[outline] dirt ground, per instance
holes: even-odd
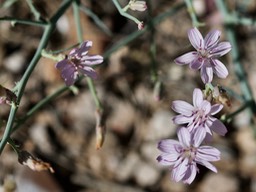
[[[155,24],[154,32],[147,30],[130,42],[118,48],[96,68],[99,77],[94,82],[106,116],[106,137],[103,147],[97,151],[95,147],[95,104],[85,79],[75,83],[78,92],[67,91],[48,103],[26,121],[12,134],[12,138],[21,149],[25,150],[44,161],[50,163],[55,173],[48,171],[36,172],[18,163],[18,156],[8,144],[0,157],[0,191],[37,192],[49,191],[110,192],[221,192],[256,191],[256,150],[255,127],[250,118],[249,110],[242,111],[229,122],[225,124],[229,132],[225,137],[215,135],[212,145],[221,151],[221,160],[214,163],[218,170],[217,174],[200,166],[200,171],[192,185],[171,182],[169,168],[158,164],[156,158],[160,153],[156,145],[161,139],[176,138],[176,128],[171,119],[175,114],[171,109],[171,102],[175,100],[183,100],[191,102],[194,88],[205,88],[197,71],[192,71],[186,66],[179,66],[174,63],[175,58],[192,49],[187,36],[187,30],[194,27],[185,4],[179,10]],[[12,26],[10,22],[0,20],[0,84],[8,89],[12,89],[25,72],[37,48],[43,33],[42,27],[17,24]],[[84,40],[93,40],[93,46],[89,53],[103,55],[122,40],[138,32],[137,25],[119,14],[111,1],[82,0],[82,3],[96,14],[111,29],[112,35],[106,34],[95,24],[93,19],[81,11],[81,20]],[[28,82],[17,113],[17,118],[23,117],[32,107],[64,85],[59,72],[54,66],[56,62],[47,58],[41,58],[31,76]],[[254,96],[256,92],[255,76],[256,68],[256,29],[255,24],[246,26],[238,25],[234,27],[241,57],[238,58],[246,72],[246,77]],[[47,46],[47,50],[58,50],[69,47],[78,43],[72,5],[59,20]],[[211,29],[222,30],[221,41],[227,40],[223,17],[213,1],[194,0],[194,6],[199,20],[207,24],[199,29],[204,36]],[[237,95],[230,94],[232,107],[225,107],[221,115],[232,113],[243,105],[237,96],[241,93],[241,84],[235,72],[231,52],[220,59],[226,64],[229,71],[228,79],[222,80],[216,77],[212,83],[221,85]],[[144,22],[146,26],[157,16],[184,2],[182,1],[151,0],[151,11],[139,12],[130,12]],[[34,19],[26,1],[14,1],[10,8],[0,7],[0,17],[7,16],[25,19]],[[229,9],[255,21],[256,5],[254,1],[230,1],[227,2]],[[35,6],[47,21],[55,12],[63,1],[34,1]],[[162,83],[161,98],[157,101],[152,78],[152,56],[150,50],[154,40],[156,48],[156,69],[159,79]],[[0,105],[0,137],[4,132],[11,106]],[[5,2],[0,0],[0,6]],[[125,6],[125,1],[121,1]]]

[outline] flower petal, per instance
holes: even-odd
[[[191,116],[193,113],[194,107],[190,104],[184,101],[180,100],[175,100],[177,101],[173,101],[172,104],[171,108],[176,112],[186,116]]]
[[[197,150],[196,159],[200,160],[211,161],[216,161],[220,160],[220,156],[221,152],[217,149],[213,147],[209,146],[200,146]]]
[[[82,43],[80,47],[81,48],[79,48],[71,55],[75,55],[79,57],[79,58],[86,55],[91,47],[92,47],[92,41],[86,41]]]
[[[187,53],[182,55],[174,60],[175,63],[179,65],[185,65],[190,63],[198,58],[198,53],[195,51],[191,51],[193,52],[189,52]]]
[[[162,152],[169,153],[174,154],[172,153],[177,153],[177,150],[178,152],[181,148],[182,150],[182,147],[180,143],[178,141],[170,139],[164,139],[166,140],[161,140],[158,144],[158,149],[162,151]]]
[[[211,105],[209,101],[205,100],[202,100],[204,101],[201,103],[200,109],[204,111],[204,115],[208,115],[210,113],[211,109]]]
[[[83,56],[81,59],[81,64],[84,65],[95,65],[99,64],[103,62],[103,57],[99,55],[85,55],[87,56]]]
[[[229,52],[231,49],[232,48],[230,43],[228,42],[222,42],[220,43],[212,49],[211,48],[210,52],[213,58],[217,58],[222,56]]]
[[[66,85],[68,86],[73,85],[78,76],[78,73],[76,67],[70,62],[68,62],[70,61],[66,59],[61,61],[56,64],[56,68],[61,71],[61,75],[64,80]]]
[[[196,162],[206,167],[212,171],[216,173],[217,173],[217,171],[216,167],[212,165],[212,164],[207,161],[198,161],[200,162]]]
[[[190,184],[194,181],[195,177],[196,177],[197,169],[196,163],[192,162],[193,163],[189,165],[185,175],[182,179],[183,181],[183,183]]]
[[[204,49],[204,40],[201,34],[198,29],[194,27],[195,28],[190,29],[188,32],[188,37],[190,41],[190,42],[192,45],[196,50],[200,50]]]
[[[211,134],[207,132],[206,131],[206,135],[204,141],[206,143],[212,143],[213,139],[212,132]]]
[[[195,88],[193,92],[193,105],[197,108],[199,108],[201,105],[203,101],[203,94],[201,90],[197,88]]]
[[[189,148],[191,144],[191,135],[187,129],[183,127],[182,127],[177,131],[177,135],[181,145],[185,148]]]
[[[197,57],[196,59],[192,61],[189,65],[190,68],[194,70],[199,70],[203,65],[205,60],[200,57]]]
[[[85,75],[90,77],[91,78],[96,79],[97,78],[97,74],[95,70],[93,68],[84,66],[82,69],[79,65],[79,67],[80,71]]]
[[[210,114],[213,115],[217,114],[219,112],[223,109],[223,105],[219,104],[215,104],[211,106],[211,109]]]
[[[177,182],[181,181],[182,179],[185,175],[187,170],[188,160],[186,157],[182,162],[177,162],[174,166],[173,170],[172,171],[172,180],[176,181]]]
[[[221,33],[221,31],[217,30],[213,30],[209,32],[206,36],[204,40],[205,44],[205,48],[208,49],[214,46],[218,43]]]
[[[193,116],[189,117],[182,115],[176,115],[178,116],[174,116],[173,119],[172,118],[174,124],[179,124],[177,125],[184,124],[192,122],[194,117]]]
[[[215,120],[214,122],[213,120],[212,126],[210,128],[211,130],[222,136],[224,136],[227,132],[227,128],[225,126],[220,120],[216,119]]]
[[[160,155],[157,157],[157,159],[158,163],[162,165],[166,165],[171,166],[175,164],[179,156],[179,154],[169,154],[165,153]]]
[[[195,131],[194,135],[193,136],[193,141],[192,141],[194,146],[197,147],[199,147],[203,140],[205,139],[206,133],[203,127],[198,127]]]
[[[226,78],[228,75],[229,74],[227,69],[225,65],[220,61],[216,59],[212,59],[212,63],[213,71],[219,78]]]
[[[55,67],[60,70],[61,70],[67,66],[68,64],[69,66],[69,60],[67,59],[63,59],[65,60],[62,60],[57,63],[56,63]]]
[[[213,78],[213,71],[212,67],[210,67],[202,66],[200,73],[201,73],[201,77],[202,81],[206,84],[207,83],[211,83]]]

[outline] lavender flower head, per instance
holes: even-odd
[[[226,78],[228,74],[228,70],[222,62],[217,59],[227,53],[231,50],[231,44],[228,42],[224,42],[218,43],[220,36],[221,32],[217,30],[214,30],[208,33],[204,39],[201,34],[197,28],[193,28],[188,31],[188,37],[192,45],[196,50],[196,51],[189,52],[175,59],[175,63],[180,65],[184,65],[189,64],[190,69],[199,70],[200,68],[201,78],[204,83],[211,83],[213,78],[213,72],[220,78]]]
[[[195,133],[191,134],[186,128],[182,127],[178,131],[177,133],[179,141],[173,140],[171,139],[161,140],[158,145],[158,149],[164,153],[157,157],[158,162],[163,165],[171,166],[171,179],[177,182],[182,181],[184,183],[191,184],[195,178],[197,172],[199,172],[197,164],[201,164],[216,173],[217,173],[217,169],[209,162],[216,161],[220,160],[220,151],[214,147],[208,146],[200,146],[205,137],[205,132],[201,129],[197,129]]]
[[[79,48],[75,48],[70,52],[66,58],[58,62],[55,67],[59,70],[61,71],[61,75],[64,80],[66,85],[69,86],[74,84],[78,77],[78,71],[82,72],[81,73],[94,79],[98,76],[97,75],[96,71],[91,67],[93,66],[99,64],[103,62],[103,57],[99,55],[87,55],[87,54],[89,50],[92,46],[92,41],[84,41]]]
[[[203,98],[203,94],[201,90],[197,88],[195,88],[193,92],[193,105],[190,104],[185,101],[177,100],[172,102],[172,109],[176,112],[180,114],[178,115],[173,117],[173,122],[176,124],[187,124],[188,131],[192,133],[196,131],[196,129],[200,129],[204,130],[207,134],[208,139],[210,140],[212,135],[212,131],[213,131],[223,136],[226,134],[227,130],[225,126],[221,121],[216,118],[211,116],[217,114],[223,107],[223,105],[219,104],[217,104],[211,105],[211,103]]]

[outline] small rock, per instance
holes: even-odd
[[[42,151],[47,154],[51,154],[53,151],[53,149],[49,139],[47,131],[46,126],[45,124],[41,124],[37,123],[37,124],[32,125],[30,129],[29,128],[29,133],[31,137],[34,142],[39,148]]]
[[[140,160],[138,154],[132,152],[127,155],[127,156],[120,164],[116,172],[116,178],[120,181],[124,181],[130,179],[134,171],[136,171],[135,165],[137,165],[138,164]]]
[[[68,33],[70,29],[71,31],[70,26],[67,16],[64,16],[60,17],[60,18],[57,23],[57,28],[60,32],[60,33],[64,35],[67,34],[68,34]]]
[[[23,52],[16,52],[10,55],[6,58],[5,59],[3,62],[5,67],[9,70],[14,73],[16,73],[20,72],[23,67],[25,63],[25,59],[26,57]]]
[[[250,125],[250,115],[248,111],[249,110],[245,110],[241,112],[234,117],[233,124],[237,126],[235,127],[238,127],[238,129],[246,126]]]
[[[144,158],[145,157],[149,162],[156,163],[157,163],[157,159],[156,161],[157,156],[161,153],[160,152],[157,148],[157,142],[147,142],[143,143],[143,144],[141,148],[141,152]]]
[[[36,172],[31,170],[26,167],[21,167],[21,168],[17,174],[16,178],[17,184],[17,191],[22,192],[30,192],[34,191],[38,192],[55,191],[63,191],[55,180],[53,176],[48,172],[44,171],[40,172]]]
[[[155,184],[158,180],[160,176],[160,173],[155,167],[148,163],[140,160],[141,161],[138,161],[135,168],[134,169],[134,173],[133,173],[136,180],[139,185],[144,187],[149,186],[151,186]]]
[[[131,127],[132,127],[136,119],[136,112],[134,108],[131,104],[127,102],[114,99],[111,103],[113,103],[113,112],[107,119],[107,124],[108,128],[123,134],[129,132]]]
[[[239,191],[238,182],[234,175],[227,175],[219,173],[215,174],[216,173],[209,173],[202,182],[197,191],[200,192],[234,192]]]
[[[148,140],[158,140],[166,138],[168,138],[175,135],[176,131],[176,125],[173,124],[171,118],[172,117],[170,112],[166,110],[159,110],[154,113],[154,115],[150,121],[148,126],[147,133],[145,136],[145,139]]]
[[[250,127],[245,127],[241,129],[236,133],[236,135],[235,139],[237,144],[239,148],[242,152],[242,153],[249,154],[255,154],[256,152],[256,143],[253,131]]]

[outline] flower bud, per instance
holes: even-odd
[[[140,30],[144,29],[144,23],[142,22],[141,21],[138,25],[138,29]]]
[[[129,6],[131,10],[136,11],[145,11],[147,8],[146,2],[144,1],[136,1],[132,0],[129,2]]]

